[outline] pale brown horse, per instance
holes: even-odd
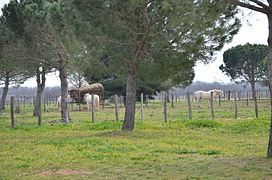
[[[101,98],[103,96],[104,92],[104,88],[102,84],[100,83],[95,83],[93,84],[87,85],[80,88],[79,89],[75,88],[70,88],[68,91],[71,97],[72,98],[77,102],[82,102],[85,94],[89,93],[90,94],[96,94]]]

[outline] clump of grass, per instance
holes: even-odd
[[[263,133],[267,133],[269,129],[269,122],[267,121],[265,121],[257,119],[255,120],[246,120],[239,121],[235,123],[230,124],[225,126],[225,129],[229,130],[234,133],[240,134],[255,133],[261,134]]]
[[[216,155],[221,154],[221,151],[217,150],[200,150],[184,149],[178,149],[180,150],[176,150],[175,153],[180,154],[194,154],[209,155]]]
[[[185,123],[185,127],[193,129],[196,128],[214,128],[221,127],[222,125],[221,123],[213,120],[191,120]]]

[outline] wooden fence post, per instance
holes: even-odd
[[[115,101],[114,99],[115,107],[115,117],[116,121],[119,121],[119,117],[118,108],[118,101],[117,103],[118,99],[118,97],[119,96],[115,95]]]
[[[230,101],[231,91],[229,89],[228,94],[228,101]]]
[[[212,120],[214,120],[214,115],[213,102],[213,92],[211,92],[211,97],[210,101],[211,111]]]
[[[238,117],[238,107],[236,95],[236,94],[235,90],[233,93],[234,95],[235,109],[235,119],[239,118]]]
[[[92,102],[92,106],[91,104],[92,110],[91,109],[92,112],[92,123],[94,123],[95,119],[94,106],[94,94],[91,95]]]
[[[44,112],[46,112],[47,99],[45,97],[43,100],[44,108]]]
[[[167,120],[167,94],[165,91],[164,96],[164,121],[166,124]]]
[[[174,95],[172,91],[171,96],[171,107],[173,110],[174,106]]]
[[[221,105],[222,98],[221,95],[219,95],[219,108]]]
[[[185,94],[187,95],[188,109],[188,118],[191,119],[192,119],[192,109],[191,104],[190,93],[188,92]]]
[[[141,121],[143,121],[144,116],[143,103],[143,93],[141,93]]]
[[[10,105],[11,119],[11,128],[14,128],[14,96],[11,96]]]
[[[248,107],[249,103],[249,94],[247,90],[247,92],[246,104]]]
[[[149,99],[147,94],[146,96],[146,100],[145,98],[146,103],[146,107],[148,107]]]
[[[16,98],[15,112],[17,114],[21,113],[20,112],[20,103],[18,95]]]

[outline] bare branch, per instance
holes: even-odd
[[[263,13],[267,15],[268,15],[270,11],[269,8],[264,8],[263,6],[261,7],[256,6],[246,3],[242,2],[239,0],[224,0],[227,2],[241,7],[253,10],[259,12]],[[261,4],[266,5],[257,0],[251,0],[252,2],[256,1],[255,3],[257,4],[258,1],[258,4]]]

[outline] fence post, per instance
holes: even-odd
[[[171,96],[171,107],[173,110],[174,106],[174,95],[172,91]]]
[[[211,111],[212,120],[214,120],[214,115],[213,102],[213,92],[211,92],[211,97],[210,101]]]
[[[46,112],[47,99],[45,97],[43,101],[44,107],[44,112]]]
[[[146,96],[146,101],[145,99],[146,103],[146,107],[148,107],[149,99],[147,94]]]
[[[17,114],[21,113],[20,112],[20,103],[18,95],[16,98],[15,112]]]
[[[247,90],[247,95],[246,104],[248,107],[249,101],[249,94]]]
[[[221,95],[219,95],[219,108],[221,105],[222,98]]]
[[[167,120],[167,94],[165,91],[164,96],[164,121],[166,124]]]
[[[118,97],[119,96],[115,95],[115,101],[114,99],[115,107],[115,115],[116,121],[119,121],[118,106],[118,101],[117,103],[118,99]]]
[[[143,107],[143,93],[141,93],[141,121],[143,121],[144,112]]]
[[[235,90],[233,93],[234,95],[235,109],[235,119],[239,118],[238,117],[238,107],[236,95],[236,94]]]
[[[92,106],[91,104],[92,110],[92,122],[93,124],[95,120],[94,107],[94,94],[91,95],[92,102]]]
[[[190,93],[188,92],[185,94],[187,95],[188,109],[188,118],[191,119],[192,119],[192,111],[191,104]]]
[[[229,89],[228,94],[228,101],[230,101],[231,91]]]
[[[11,118],[11,128],[14,128],[14,96],[11,96],[10,106]]]

